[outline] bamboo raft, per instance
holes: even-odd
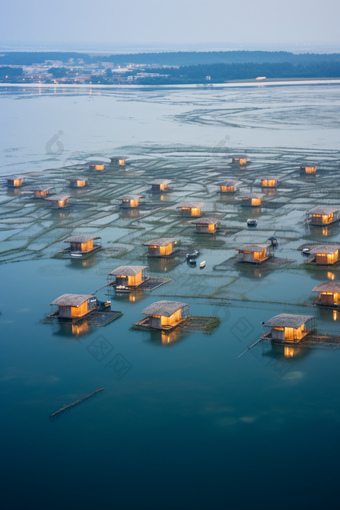
[[[104,388],[99,388],[101,389],[98,389],[92,393],[83,397],[72,403],[68,405],[64,405],[64,407],[60,409],[48,417],[51,418],[52,418],[66,410],[77,405],[81,403],[95,394],[104,390]]]

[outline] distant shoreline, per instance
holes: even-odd
[[[0,83],[0,89],[15,88],[25,89],[29,88],[48,89],[124,89],[122,90],[133,89],[190,89],[188,88],[199,89],[251,87],[278,86],[311,85],[326,85],[340,84],[340,78],[319,78],[315,79],[309,78],[304,79],[298,78],[288,78],[286,79],[274,79],[257,81],[253,80],[246,80],[232,81],[224,83],[204,84],[182,84],[152,85],[132,84],[118,85],[114,84],[110,85],[106,84],[49,84],[29,83],[25,84],[13,83]]]

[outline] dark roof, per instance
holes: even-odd
[[[64,242],[67,243],[85,243],[91,240],[97,239],[101,239],[101,237],[100,236],[90,235],[79,235],[71,237],[70,237],[65,240]]]
[[[74,294],[64,294],[53,301],[50,305],[65,306],[72,306],[77,307],[81,306],[84,302],[91,298],[92,298],[96,297],[92,295]]]
[[[177,311],[189,305],[186,303],[174,301],[167,301],[159,301],[152,304],[145,308],[141,313],[148,315],[159,315],[168,317]]]
[[[73,176],[75,177],[71,177],[66,180],[73,181],[83,181],[81,180],[87,181],[88,179],[87,177],[83,176]]]
[[[175,242],[177,240],[174,238],[155,238],[157,239],[153,239],[142,244],[145,246],[154,246],[152,245],[159,246],[166,246],[170,244]]]
[[[319,245],[310,249],[310,254],[332,254],[336,252],[336,251],[340,249],[340,245]]]
[[[262,198],[263,194],[261,193],[249,193],[238,197],[239,200],[246,200],[254,198],[256,199],[258,198]]]
[[[237,186],[235,185],[240,184],[240,181],[234,180],[226,180],[217,183],[218,186]]]
[[[336,212],[339,211],[339,207],[324,207],[318,206],[320,207],[316,207],[308,211],[307,212],[308,216],[309,214],[316,215],[328,215]]]
[[[107,161],[97,160],[91,160],[87,162],[91,165],[104,165],[109,163]]]
[[[236,154],[231,157],[234,159],[242,159],[246,158],[247,160],[248,156],[247,155],[241,154]]]
[[[38,185],[34,186],[35,185],[31,186],[30,185],[30,190],[33,191],[42,191],[40,192],[48,191],[54,187],[50,186],[46,185],[47,186],[42,185]]]
[[[326,281],[319,284],[312,289],[313,292],[328,292],[339,293],[340,291],[340,281]]]
[[[46,196],[45,200],[52,201],[56,201],[68,199],[71,197],[69,194],[58,194],[47,197]]]
[[[267,244],[248,244],[244,245],[236,250],[236,251],[241,252],[247,251],[252,252],[261,252],[271,246],[272,245],[265,243]]]
[[[297,329],[308,321],[315,318],[315,316],[305,315],[301,315],[287,314],[283,313],[276,316],[268,320],[264,325],[268,327],[288,327],[292,328]]]
[[[138,199],[143,197],[143,195],[127,194],[126,194],[116,198],[119,200],[133,200]]]
[[[316,169],[317,165],[316,163],[306,163],[300,166],[300,168],[303,168],[301,169],[308,167],[315,167]]]
[[[28,177],[29,176],[21,175],[11,175],[4,178],[7,180],[13,180],[24,179]]]
[[[121,266],[109,273],[109,275],[118,276],[135,276],[140,272],[149,267],[150,266],[139,266],[135,265],[137,266]]]
[[[279,177],[277,176],[261,176],[256,179],[263,180],[274,180],[278,181],[279,179]]]
[[[200,224],[204,225],[211,224],[215,224],[219,223],[220,220],[216,218],[210,217],[204,217],[192,221],[189,223],[196,224]]]
[[[119,160],[123,159],[125,160],[129,158],[125,156],[112,156],[114,157],[110,157],[109,159],[114,160]]]
[[[194,201],[190,202],[184,202],[177,205],[176,208],[200,208],[204,206],[204,202],[197,202]]]
[[[171,180],[165,179],[156,179],[152,181],[149,184],[153,185],[157,185],[168,184],[172,182]]]

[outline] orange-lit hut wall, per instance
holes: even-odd
[[[71,251],[74,252],[78,251],[83,252],[87,252],[93,250],[93,240],[89,240],[88,242],[84,243],[71,243]]]
[[[141,284],[143,280],[142,277],[142,271],[140,271],[137,275],[133,276],[119,275],[116,276],[116,282],[119,286],[120,285],[136,286]]]
[[[233,162],[235,163],[239,163],[241,165],[245,165],[247,162],[247,158],[233,158]]]
[[[55,205],[61,208],[66,206],[68,203],[69,199],[68,198],[63,200],[59,200],[56,202],[52,202],[52,205]]]
[[[261,184],[262,187],[275,187],[277,185],[277,181],[274,179],[262,179]]]
[[[185,216],[200,216],[201,212],[200,208],[196,208],[192,207],[193,208],[187,207],[182,207],[181,210],[181,214]]]
[[[324,254],[320,253],[316,254],[316,263],[319,264],[323,265],[324,264],[333,264],[338,261],[338,250],[332,254]]]
[[[49,193],[49,190],[43,191],[36,190],[34,193],[34,196],[37,198],[42,198],[46,197]]]
[[[149,246],[148,249],[148,254],[151,255],[156,256],[154,255],[163,256],[169,255],[172,253],[173,249],[173,243],[168,244],[170,245],[162,246]]]
[[[133,208],[138,207],[139,203],[139,199],[130,200],[124,199],[122,202],[121,206],[124,208]]]
[[[84,187],[86,185],[86,181],[84,180],[77,180],[76,182],[76,186],[79,187]]]
[[[97,165],[92,165],[96,171],[100,171],[104,170],[104,165],[102,164],[95,164]]]
[[[10,185],[14,186],[15,187],[19,187],[23,183],[23,179],[14,179],[16,180],[8,181]]]
[[[152,186],[152,190],[157,191],[163,191],[167,189],[167,184],[153,184]]]
[[[260,206],[261,204],[261,198],[252,198],[251,201],[251,205],[254,206]]]
[[[216,231],[216,224],[212,223],[213,224],[196,224],[196,233],[215,233]]]
[[[339,302],[339,294],[337,293],[327,292],[323,292],[319,294],[319,299],[321,303],[326,304],[338,304]]]
[[[168,317],[164,316],[161,316],[161,325],[173,325],[180,321],[182,316],[182,309],[178,310]]]
[[[312,223],[317,224],[328,224],[333,222],[334,221],[334,217],[333,213],[327,215],[313,214],[312,217]]]
[[[118,162],[119,166],[125,166],[125,159],[119,159]]]
[[[234,192],[234,186],[222,186],[224,185],[220,186],[220,191],[223,192],[227,193],[230,192]]]
[[[292,341],[299,340],[304,336],[305,328],[304,324],[297,328],[299,329],[284,327],[274,327],[272,330],[272,338],[274,339],[288,341]]]
[[[86,300],[83,304],[78,307],[68,306],[59,306],[59,316],[65,318],[80,317],[84,316],[88,311],[88,304]]]
[[[307,167],[309,166],[304,166],[306,167],[302,167],[302,170],[307,174],[315,173],[317,169],[317,167],[316,166],[312,167],[314,166]]]
[[[242,260],[246,262],[261,261],[265,259],[266,257],[266,249],[265,249],[261,252],[254,252],[246,251],[242,252],[243,254]]]

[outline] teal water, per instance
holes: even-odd
[[[235,246],[228,247],[228,238],[223,249],[204,248],[203,254],[208,260],[205,274],[196,269],[191,272],[183,260],[166,268],[155,261],[151,268],[159,275],[171,277],[173,281],[148,294],[137,295],[135,301],[111,294],[112,308],[124,312],[121,317],[106,327],[72,332],[69,328],[39,322],[49,310],[49,303],[64,292],[89,293],[105,285],[107,273],[119,264],[142,262],[136,250],[116,260],[103,258],[98,254],[85,267],[78,261],[45,258],[0,264],[0,356],[2,498],[5,508],[14,509],[30,506],[37,508],[175,508],[332,508],[337,506],[340,415],[340,350],[295,348],[290,358],[282,347],[264,343],[235,360],[262,332],[261,322],[279,313],[311,313],[302,304],[309,301],[311,288],[326,278],[325,274],[283,269],[267,274],[212,271],[214,266],[235,253]],[[40,126],[41,144],[29,129],[26,116],[35,109],[50,128],[62,129],[61,118],[70,127],[83,127],[70,144],[86,154],[112,150],[128,143],[128,127],[131,123],[141,145],[155,135],[160,143],[170,134],[172,143],[184,143],[192,136],[191,143],[217,143],[225,127],[195,125],[193,130],[186,124],[181,135],[174,120],[167,117],[193,107],[200,111],[199,101],[212,101],[215,109],[221,108],[222,95],[212,98],[192,97],[184,90],[170,99],[155,93],[146,98],[135,93],[129,99],[106,97],[98,108],[90,100],[88,109],[82,96],[0,96],[10,120],[11,130],[1,138],[6,149],[18,147],[11,160],[4,154],[2,174],[24,169],[25,158],[30,161],[28,170],[32,171],[35,156],[38,170],[46,169],[44,129]],[[211,336],[200,332],[166,336],[129,329],[141,316],[141,310],[157,299],[189,299],[192,315],[218,315],[223,323]],[[329,145],[338,150],[335,121],[323,127],[307,120],[298,128],[300,138],[294,143],[294,136],[281,126],[269,141],[273,145],[279,141],[287,147],[322,145],[324,137],[330,134]],[[124,115],[120,138],[109,137],[100,121],[85,127],[84,119],[90,119],[111,103],[117,123],[111,133],[119,132],[120,115]],[[306,106],[316,104],[313,118],[323,118],[323,106],[333,101],[333,94],[305,87]],[[130,233],[123,222],[103,229],[103,244],[114,240],[133,242],[136,234]],[[321,330],[339,333],[339,318],[334,319],[332,311],[313,310]],[[104,391],[51,421],[48,417],[59,408],[103,386]],[[121,378],[108,364],[117,353],[125,358],[130,370]],[[101,362],[95,358],[93,346],[100,336],[112,350]],[[237,98],[224,92],[223,101],[260,101],[257,95],[266,92],[261,90]],[[295,241],[280,248],[280,254],[301,262]],[[231,127],[240,143],[245,139],[250,126]],[[71,101],[80,101],[84,111],[79,117],[68,110]],[[268,105],[280,98],[271,90],[261,101]],[[259,125],[249,136],[254,145],[261,140]],[[291,101],[300,104],[300,93],[291,93]],[[97,294],[100,299],[108,299],[104,288]],[[16,141],[14,128],[22,121],[26,128],[19,127]],[[98,139],[92,143],[90,133],[98,133]],[[166,127],[162,134],[156,132],[161,124]],[[220,284],[222,288],[218,297],[214,293]]]

